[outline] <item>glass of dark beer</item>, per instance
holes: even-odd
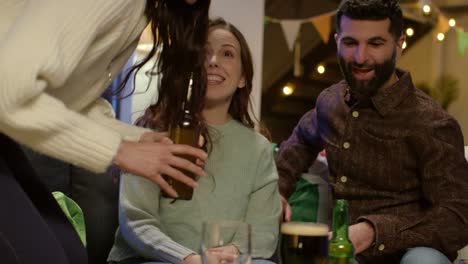
[[[324,224],[299,222],[288,222],[281,225],[281,258],[282,264],[327,264],[328,246],[328,226]]]

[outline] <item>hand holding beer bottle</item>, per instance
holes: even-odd
[[[353,245],[348,236],[349,220],[348,205],[346,201],[341,199],[336,201],[335,206],[333,210],[333,222],[332,226],[333,238],[329,241],[328,264],[354,264],[354,249]]]

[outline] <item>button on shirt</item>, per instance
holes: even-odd
[[[384,244],[380,244],[378,247],[379,252],[380,251],[383,251],[385,249],[385,245]]]
[[[350,143],[348,142],[344,142],[343,145],[344,150],[345,149],[349,149],[350,147]]]
[[[453,260],[456,256],[457,250],[468,244],[468,166],[464,156],[464,143],[459,124],[429,97],[414,87],[409,73],[397,70],[398,81],[392,86],[378,92],[370,98],[358,98],[349,92],[347,84],[343,81],[324,90],[317,99],[316,108],[306,113],[301,119],[289,139],[282,144],[277,157],[277,165],[280,176],[280,191],[286,198],[290,195],[300,174],[308,168],[321,150],[325,147],[330,172],[329,181],[333,188],[334,198],[347,199],[349,203],[350,217],[350,224],[366,220],[374,226],[376,233],[376,244],[358,256],[360,263],[391,263],[385,259],[390,256],[400,256],[408,248],[416,246],[428,246],[438,249]]]

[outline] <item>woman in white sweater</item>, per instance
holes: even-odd
[[[195,48],[204,46],[207,28],[209,0],[36,0],[0,0],[0,211],[0,258],[2,263],[87,263],[86,256],[78,238],[48,191],[34,173],[17,144],[23,144],[39,152],[95,172],[102,172],[114,164],[122,170],[146,177],[159,185],[170,195],[177,195],[162,178],[161,173],[167,175],[193,186],[197,184],[180,171],[185,170],[201,175],[205,174],[200,167],[176,156],[176,154],[192,155],[204,161],[207,154],[198,149],[187,146],[172,144],[164,135],[121,123],[113,118],[112,108],[99,97],[119,72],[132,54],[143,30],[151,19],[153,35],[160,28],[157,43],[164,46],[160,68],[168,77],[173,76],[172,91],[160,91],[174,103],[180,103],[176,95],[182,93],[186,77],[181,73],[198,72],[203,73],[203,59],[192,55],[200,53]],[[165,70],[177,67],[180,77],[173,72]],[[180,60],[177,56],[181,56],[187,60]],[[174,110],[169,110],[168,115],[173,114]]]

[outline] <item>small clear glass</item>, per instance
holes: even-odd
[[[251,226],[247,223],[239,221],[220,220],[218,221],[208,221],[203,223],[202,232],[202,239],[200,253],[203,264],[216,264],[220,263],[227,264],[247,264],[251,263]]]

